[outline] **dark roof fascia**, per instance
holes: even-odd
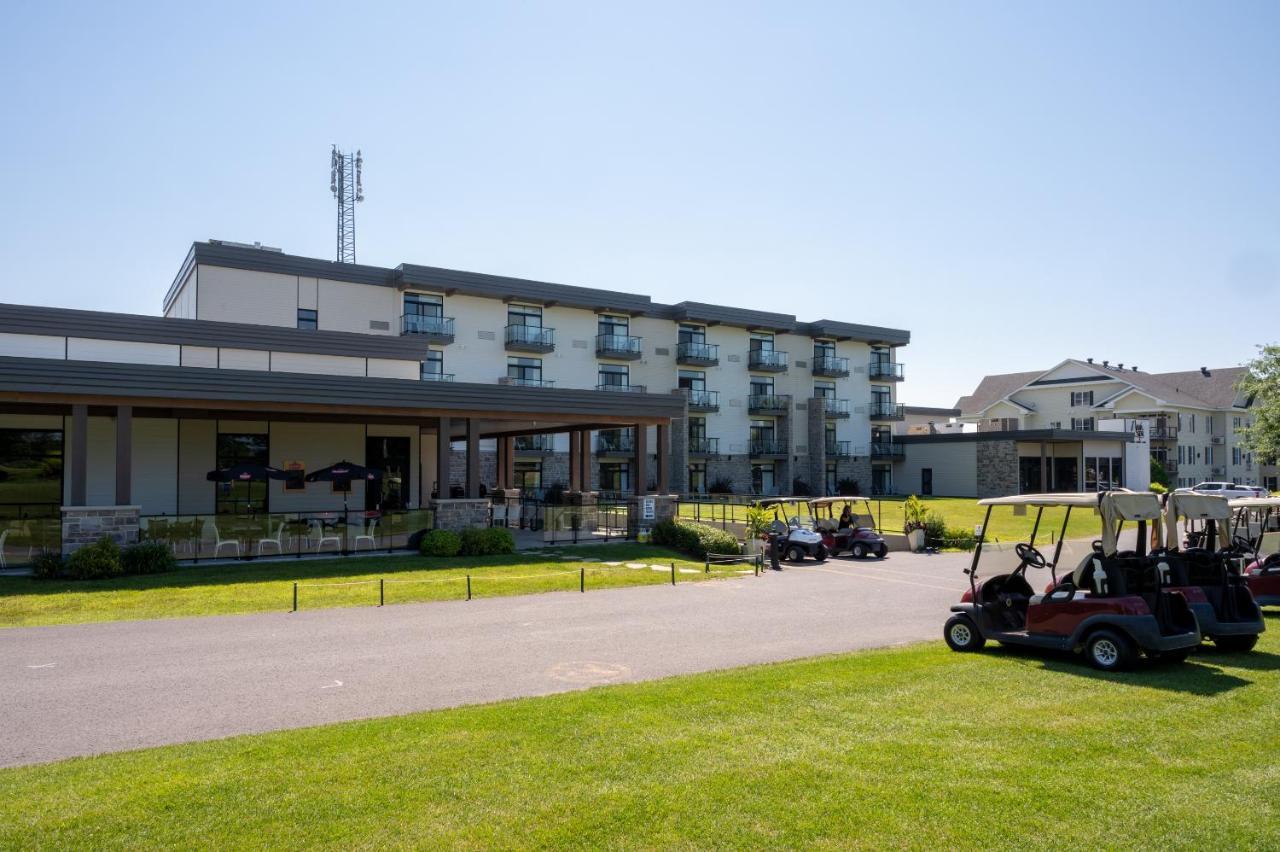
[[[400,360],[421,360],[429,347],[423,340],[412,337],[301,329],[283,327],[21,305],[0,304],[0,332],[177,345],[230,348],[310,354],[382,358]]]
[[[1135,433],[1119,431],[1042,429],[987,432],[971,432],[944,434],[894,436],[893,441],[900,443],[953,443],[999,441],[1074,441],[1103,440],[1129,443],[1133,441]]]
[[[410,264],[402,264],[394,270],[396,283],[401,287],[441,290],[448,294],[456,293],[545,305],[556,305],[600,311],[611,311],[639,315],[649,313],[653,306],[650,297],[590,288]]]
[[[802,332],[813,337],[825,337],[854,340],[877,344],[900,346],[910,344],[910,331],[876,326],[847,323],[824,319],[813,323],[801,324]]]
[[[674,320],[705,323],[713,325],[720,324],[751,329],[767,330],[782,333],[790,333],[796,330],[797,322],[794,315],[785,314],[714,305],[697,302],[684,301],[672,306]]]
[[[550,414],[583,420],[634,417],[637,424],[684,416],[685,398],[674,394],[623,394],[592,390],[522,387],[475,383],[424,382],[415,380],[132,364],[0,357],[0,393],[166,400],[197,400],[214,402],[296,404],[331,407],[335,413],[366,408],[401,409],[407,413],[431,416],[431,411],[474,412],[488,416],[541,416]]]
[[[189,249],[178,272],[165,295],[163,302],[162,311],[167,313],[182,284],[186,281],[196,264],[196,243]]]
[[[914,406],[907,405],[903,407],[906,414],[949,416],[959,416],[961,413],[960,409],[951,408]]]

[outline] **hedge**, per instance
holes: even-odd
[[[45,552],[37,556],[33,563],[33,576],[42,579],[90,580],[132,575],[161,573],[177,570],[177,559],[167,545],[159,542],[144,542],[122,548],[108,536],[103,536],[98,541],[80,548],[65,558],[57,554]]]
[[[464,530],[461,535],[461,542],[460,553],[465,556],[483,556],[513,553],[515,549],[514,538],[511,532],[507,529],[499,527],[473,528]]]
[[[419,548],[420,552],[423,556],[436,557],[453,557],[459,554],[462,542],[458,534],[448,530],[430,530],[421,537]]]
[[[654,544],[671,547],[686,553],[698,559],[704,559],[708,553],[735,554],[740,552],[739,542],[732,534],[711,526],[684,521],[666,520],[654,525],[651,539]]]

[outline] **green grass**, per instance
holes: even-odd
[[[514,554],[508,556],[438,559],[409,556],[373,556],[340,560],[291,560],[185,567],[173,573],[93,581],[46,581],[23,577],[0,577],[0,627],[10,627],[289,610],[294,580],[299,581],[299,609],[372,605],[378,603],[378,578],[386,578],[386,604],[463,598],[466,594],[466,574],[472,576],[472,594],[478,597],[579,589],[578,566],[586,566],[586,589],[670,583],[669,573],[603,565],[607,561],[635,561],[697,569],[699,573],[678,573],[677,582],[698,581],[736,571],[747,566],[732,566],[710,576],[700,573],[703,566],[665,548],[629,543],[584,545],[550,550],[547,555]]]
[[[983,522],[986,510],[972,498],[924,497],[925,509],[942,515],[948,526],[972,530],[975,525]],[[1002,541],[1020,542],[1028,540],[1035,521],[1035,509],[1029,509],[1025,515],[1015,516],[1011,507],[996,507],[992,513],[987,539],[997,538]],[[717,523],[723,518],[733,522],[745,523],[747,505],[715,502],[711,504],[681,504],[681,517],[691,520],[700,512],[704,522]],[[903,498],[871,498],[870,506],[878,528],[887,532],[901,533],[903,529]],[[1098,538],[1101,519],[1091,511],[1073,509],[1067,538]],[[1065,509],[1045,509],[1037,541],[1048,541],[1051,533],[1055,538],[1060,534]],[[858,499],[854,504],[855,511],[864,512],[864,504]]]
[[[1278,848],[1280,841],[1280,622],[1274,615],[1257,652],[1247,655],[1200,654],[1183,666],[1146,667],[1126,675],[1101,675],[1076,662],[994,650],[972,656],[950,653],[940,642],[451,710],[171,747],[0,771],[0,848],[484,848],[488,847],[771,848]]]

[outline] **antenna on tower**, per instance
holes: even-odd
[[[354,154],[345,154],[334,144],[331,150],[331,164],[330,191],[337,200],[338,207],[336,249],[337,263],[354,263],[356,259],[355,250],[355,204],[364,201],[362,177],[363,156],[359,148]]]

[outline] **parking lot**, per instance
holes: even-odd
[[[967,554],[922,555],[895,553],[882,561],[832,560],[787,567],[783,572],[703,583],[392,606],[0,630],[0,713],[10,733],[0,744],[0,766],[483,702],[937,638],[949,606],[966,586]]]

